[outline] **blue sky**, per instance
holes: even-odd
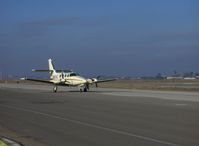
[[[190,71],[199,72],[199,0],[99,0],[70,0],[24,0],[16,1],[0,0],[0,71],[8,74],[19,75],[30,74],[32,68],[47,69],[47,59],[52,58],[57,68],[61,69],[70,68],[84,75],[99,75],[132,76],[155,75],[160,72],[164,74],[172,74],[175,69],[178,72],[188,72]]]

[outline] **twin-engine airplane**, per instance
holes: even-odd
[[[48,59],[49,69],[50,70],[38,70],[32,69],[32,71],[37,72],[49,72],[50,76],[50,80],[31,79],[29,78],[21,78],[22,80],[26,80],[40,82],[52,84],[54,85],[53,90],[53,92],[57,92],[58,86],[74,86],[78,87],[81,92],[83,91],[86,92],[89,90],[89,85],[94,84],[95,84],[97,88],[97,83],[113,81],[117,79],[98,80],[97,78],[93,78],[87,79],[81,76],[80,76],[74,72],[70,70],[55,70],[52,60],[53,59]]]

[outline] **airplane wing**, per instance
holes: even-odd
[[[73,71],[69,69],[64,69],[66,70],[56,70],[56,72],[68,72],[66,73],[71,72]]]
[[[98,83],[107,82],[113,81],[117,80],[117,78],[109,79],[99,80],[94,78],[92,79],[91,80],[90,84],[93,84],[94,83],[96,87],[98,87]]]
[[[26,78],[21,78],[21,80],[26,80],[38,82],[46,83],[50,84],[54,84],[54,82],[47,80],[34,79]]]
[[[20,80],[26,80],[31,81],[44,83],[51,84],[55,84],[61,86],[69,86],[69,84],[68,84],[64,82],[65,83],[62,82],[56,83],[52,81],[48,80],[32,79],[28,78],[20,78]]]
[[[98,80],[94,83],[99,83],[112,81],[118,80],[115,78],[114,79],[110,79],[102,80]]]

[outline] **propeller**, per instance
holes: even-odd
[[[98,87],[97,81],[99,80],[96,78],[91,78],[90,81],[91,83],[95,84],[96,88]]]
[[[98,80],[99,80],[101,76],[100,75],[95,78]],[[96,88],[98,88],[98,85],[96,81],[95,84]]]
[[[89,84],[87,82],[86,87],[89,91]]]
[[[96,88],[98,88],[98,84],[96,82],[95,84]]]

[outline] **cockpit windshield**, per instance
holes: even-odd
[[[78,74],[76,73],[71,73],[70,76],[78,76]]]

